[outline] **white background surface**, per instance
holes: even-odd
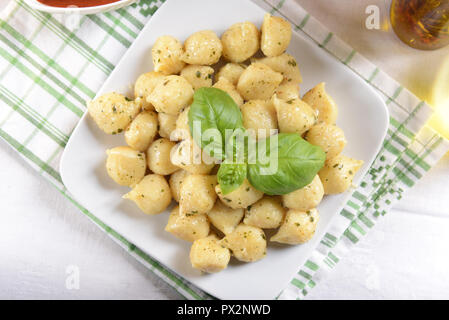
[[[180,296],[120,248],[22,160],[4,141],[0,142],[0,298],[51,299],[101,298],[110,299],[172,299]],[[445,156],[435,168],[415,186],[338,265],[326,281],[318,285],[309,295],[308,299],[361,299],[449,298],[449,208],[449,155]],[[434,52],[424,52],[411,49],[399,42],[391,32],[364,29],[365,9],[368,4],[377,4],[385,10],[384,0],[298,0],[305,8],[334,32],[396,79],[423,99],[429,98],[434,78],[445,57],[449,57],[449,47]],[[80,271],[80,290],[66,290],[66,268],[72,265],[78,266]]]

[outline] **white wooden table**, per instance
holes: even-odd
[[[87,299],[99,298],[112,299],[171,299],[181,297],[121,249],[23,161],[5,142],[0,142],[0,298]],[[327,280],[310,292],[309,299],[361,299],[449,298],[449,221],[449,154],[392,210],[376,226],[369,234],[336,268]],[[435,52],[416,51],[405,46],[390,32],[364,29],[365,9],[368,4],[377,3],[385,16],[386,8],[383,0],[298,0],[305,8],[351,45],[420,97],[428,99],[435,75],[444,58],[449,56],[449,47]],[[66,289],[67,268],[73,265],[80,267],[80,289]],[[0,2],[0,9],[6,3]]]

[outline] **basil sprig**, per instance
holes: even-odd
[[[231,97],[224,91],[219,89],[203,87],[195,91],[194,95],[194,99],[189,111],[188,117],[191,134],[197,144],[207,151],[208,154],[220,160],[225,160],[225,145],[226,129],[233,131],[238,128],[243,128],[242,115],[239,108]]]
[[[323,167],[326,156],[324,151],[320,147],[312,145],[303,139],[299,134],[293,133],[280,133],[258,142],[258,149],[264,147],[264,152],[258,152],[258,156],[254,164],[248,164],[248,179],[253,187],[269,195],[281,195],[286,194],[301,188],[309,184],[313,179],[319,170]],[[260,159],[269,159],[264,163]]]
[[[228,94],[220,89],[212,88],[199,88],[194,95],[194,100],[189,112],[189,127],[195,142],[212,156],[220,160],[224,160],[217,173],[217,178],[223,194],[227,194],[237,189],[247,177],[253,187],[269,195],[280,195],[289,193],[308,185],[323,166],[325,159],[325,153],[320,147],[312,145],[295,133],[282,133],[257,141],[256,145],[257,155],[248,153],[246,149],[253,138],[245,136],[245,130],[243,126],[242,115],[239,108]],[[233,140],[238,137],[244,139],[244,144],[233,144],[231,148],[227,147],[225,140]],[[242,160],[239,155],[239,147],[245,147],[243,154],[243,162],[238,160]]]

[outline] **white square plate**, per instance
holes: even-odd
[[[281,246],[269,245],[266,258],[258,262],[245,264],[232,262],[227,269],[218,274],[202,275],[191,267],[189,259],[190,243],[175,238],[164,230],[168,217],[168,212],[155,216],[148,216],[140,212],[135,204],[120,197],[130,190],[115,184],[107,175],[105,167],[106,149],[125,144],[123,135],[109,136],[100,131],[90,117],[84,116],[74,131],[66,148],[61,163],[61,173],[63,181],[67,188],[79,202],[100,219],[147,253],[200,288],[220,299],[272,299],[279,293],[305,261],[326,231],[333,217],[338,214],[350,195],[349,192],[339,195],[326,197],[319,207],[321,218],[314,238],[306,244],[298,246]],[[388,112],[381,98],[358,76],[310,40],[294,33],[288,51],[297,59],[304,81],[301,86],[302,94],[323,80],[327,83],[327,90],[339,106],[338,125],[344,129],[348,142],[344,154],[364,160],[365,164],[356,177],[355,184],[365,174],[380,148],[386,132],[388,123]],[[141,73],[153,70],[149,51],[158,36],[171,35],[182,41],[194,32],[205,29],[214,30],[219,35],[235,22],[250,21],[260,26],[265,12],[252,2],[239,0],[168,0],[154,15],[112,73],[98,94],[113,91],[118,91],[131,96],[131,85]]]

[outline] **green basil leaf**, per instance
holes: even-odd
[[[242,115],[239,108],[231,97],[225,91],[215,88],[200,88],[194,92],[194,99],[188,114],[189,125],[192,136],[197,144],[213,157],[220,159],[225,159],[225,145],[226,129],[231,130],[238,128],[243,128]]]
[[[240,187],[240,186],[247,177],[247,167],[246,163],[233,163],[225,161],[221,164],[217,174],[217,178],[222,192],[225,195],[235,190]]]
[[[325,161],[326,156],[324,151],[320,147],[312,145],[303,139],[297,133],[282,133],[258,141],[258,153],[256,159],[248,164],[248,178],[252,186],[261,191],[269,195],[281,195],[289,193],[310,184],[314,177],[323,166]]]

